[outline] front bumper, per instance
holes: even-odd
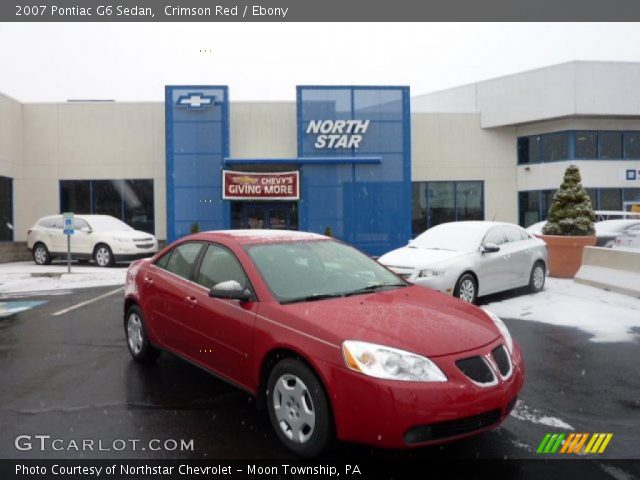
[[[159,251],[157,241],[153,241],[151,245],[146,248],[141,248],[134,244],[123,244],[125,245],[116,244],[111,248],[116,261],[132,261],[138,259],[150,257]]]
[[[497,427],[509,414],[524,383],[524,368],[519,348],[514,341],[514,351],[511,357],[512,371],[506,380],[496,373],[497,384],[490,386],[478,386],[457,368],[454,361],[474,356],[484,356],[503,342],[500,338],[490,344],[479,349],[432,359],[448,378],[448,382],[438,383],[392,381],[375,379],[347,369],[335,369],[331,372],[332,390],[332,400],[338,437],[344,441],[350,441],[388,448],[409,448],[450,441],[479,433]]]

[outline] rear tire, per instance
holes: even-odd
[[[49,265],[52,261],[52,257],[45,244],[41,243],[36,243],[33,248],[32,253],[34,261],[37,265]]]
[[[467,303],[475,304],[477,299],[478,293],[478,284],[474,276],[469,273],[464,273],[458,280],[454,289],[454,296],[459,299]]]
[[[154,361],[160,355],[161,351],[150,344],[148,340],[144,319],[141,309],[137,305],[133,305],[127,312],[125,320],[125,332],[128,350],[135,361],[141,363],[148,363]]]
[[[267,406],[272,426],[281,442],[290,450],[299,455],[308,458],[317,456],[328,448],[332,444],[334,436],[333,420],[327,396],[322,385],[316,376],[305,364],[298,360],[290,358],[286,358],[275,365],[268,377]]]
[[[541,292],[544,288],[546,276],[546,269],[545,264],[541,261],[537,261],[532,268],[530,275],[529,290],[533,293]]]
[[[108,245],[104,244],[100,244],[95,247],[95,249],[93,257],[97,265],[101,267],[111,267],[114,265],[115,261],[112,251]]]

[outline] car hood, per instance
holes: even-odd
[[[453,354],[481,347],[495,340],[500,334],[492,320],[479,308],[456,299],[419,286],[410,286],[402,288],[369,294],[309,302],[282,305],[292,316],[298,328],[312,335],[334,344],[340,344],[345,340],[356,340],[389,346],[431,357]]]
[[[417,248],[404,247],[387,253],[377,260],[384,265],[392,267],[416,268],[427,267],[443,262],[454,260],[469,254],[468,252]]]

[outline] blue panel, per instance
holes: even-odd
[[[411,189],[410,112],[408,87],[338,86],[333,87],[313,86],[300,86],[297,93],[298,109],[298,156],[307,159],[301,169],[300,229],[322,233],[329,226],[336,237],[344,239],[372,255],[380,255],[392,249],[405,245],[411,236]],[[310,121],[353,120],[370,121],[357,148],[323,148],[317,144],[317,133],[307,133]],[[381,158],[378,164],[354,164],[349,165],[313,164],[313,158],[356,158],[360,156]]]
[[[229,154],[229,121],[228,88],[224,86],[167,86],[165,90],[166,154],[167,202],[167,240],[171,242],[189,233],[193,223],[198,223],[201,230],[226,228],[229,221],[229,204],[221,199],[221,173],[223,161]]]

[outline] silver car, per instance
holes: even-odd
[[[620,235],[614,240],[610,246],[613,248],[622,248],[635,249],[640,251],[640,223],[629,227]]]
[[[412,283],[434,289],[457,297],[466,302],[474,303],[477,297],[511,289],[527,286],[534,292],[542,290],[545,283],[548,261],[546,244],[517,225],[506,223],[483,221],[463,221],[438,225],[421,234],[405,247],[390,252],[380,257],[379,262]]]

